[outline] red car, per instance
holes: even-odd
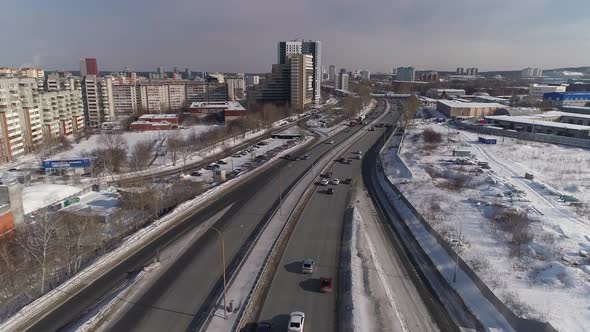
[[[323,294],[324,293],[332,292],[333,289],[332,284],[332,278],[326,277],[321,277],[320,280],[320,290]]]

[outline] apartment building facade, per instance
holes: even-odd
[[[294,54],[289,55],[290,75],[290,100],[291,106],[297,109],[304,109],[305,106],[313,101],[313,76],[314,72],[313,61],[313,57],[308,54]]]

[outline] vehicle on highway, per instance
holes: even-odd
[[[302,312],[292,312],[290,315],[289,323],[288,332],[303,332],[304,323],[305,319],[305,314]]]
[[[332,140],[325,142],[328,144],[332,144],[335,142]]]
[[[351,184],[352,180],[351,178],[346,178],[343,182],[343,184]]]
[[[310,158],[309,154],[306,154],[302,156],[301,159],[304,160],[308,160]]]
[[[213,170],[219,166],[220,165],[218,165],[214,163],[208,165],[204,168],[207,170]]]
[[[320,185],[325,186],[327,186],[329,184],[329,180],[327,179],[321,179],[320,183],[319,181]]]
[[[328,277],[321,277],[320,280],[320,292],[325,293],[332,292],[333,289],[332,284],[332,278]]]
[[[361,150],[357,150],[359,151],[355,152],[355,154],[360,155],[362,155],[362,151]]]
[[[302,263],[302,273],[309,274],[313,273],[314,266],[314,262],[313,259],[309,258],[305,259],[304,259]]]
[[[353,162],[349,159],[347,159],[345,163],[346,164],[350,164]]]
[[[375,129],[373,126],[369,128],[368,131],[375,131]]]
[[[201,173],[197,171],[194,171],[189,174],[194,177],[198,177],[202,176],[202,173]]]
[[[226,165],[229,164],[225,161],[223,160],[219,160],[218,159],[217,164],[222,165]]]
[[[238,152],[239,153],[235,153],[234,155],[231,156],[234,158],[239,158],[243,155],[242,154]]]
[[[330,180],[330,183],[334,185],[338,185],[340,183],[339,179],[335,178],[334,178]]]
[[[355,156],[355,159],[359,159],[358,160],[362,159],[362,155],[360,154],[359,154]]]
[[[341,157],[342,158],[337,159],[337,162],[344,163],[345,162],[345,158]]]
[[[262,142],[259,142],[255,145],[262,146],[268,145],[268,142],[264,141],[260,141]]]
[[[272,330],[272,326],[270,322],[261,322],[257,324],[256,332],[271,332]]]
[[[326,194],[332,195],[333,193],[334,195],[334,189],[332,188],[328,188],[326,192]]]

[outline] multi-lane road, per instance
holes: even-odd
[[[128,272],[135,270],[153,260],[157,250],[173,242],[229,205],[234,205],[213,225],[224,233],[225,241],[226,261],[229,274],[234,271],[256,237],[270,217],[272,211],[278,204],[280,190],[284,193],[325,153],[362,128],[361,126],[348,129],[332,137],[334,144],[321,143],[294,155],[310,154],[310,159],[294,161],[281,160],[274,162],[270,169],[248,179],[214,201],[207,208],[202,209],[186,220],[115,267],[107,273],[30,327],[31,331],[49,331],[58,330],[78,319],[88,307],[92,306],[105,294],[122,283],[128,276]],[[222,283],[220,274],[218,238],[214,232],[210,231],[193,244],[149,289],[145,289],[142,295],[135,304],[131,304],[123,317],[112,326],[112,330],[129,331],[182,331],[195,328],[206,320],[209,311],[220,291]]]
[[[278,269],[268,289],[267,295],[259,315],[259,321],[270,321],[275,329],[286,330],[290,312],[302,311],[306,314],[305,331],[340,331],[349,330],[351,326],[339,326],[340,322],[345,321],[344,317],[338,317],[339,313],[347,311],[338,311],[339,301],[338,284],[340,252],[351,243],[341,243],[346,208],[350,206],[353,190],[353,185],[340,184],[329,186],[335,189],[334,195],[325,194],[327,187],[319,186],[305,207],[292,234],[281,259]],[[425,331],[434,331],[438,330],[426,307],[411,282],[394,283],[393,291],[410,298],[403,301],[411,307],[404,311],[408,313],[404,323]],[[343,153],[344,158],[353,158],[360,150],[363,154],[383,137],[385,129],[370,131]],[[352,159],[352,164],[335,163],[331,170],[334,177],[341,179],[352,178],[354,183],[362,180],[361,173],[362,169],[361,160]],[[333,293],[320,293],[320,277],[333,277]],[[315,271],[311,274],[302,274],[301,263],[306,257],[315,260]],[[387,269],[396,271],[397,275],[408,275],[403,265],[395,263],[399,265]],[[394,322],[388,322],[384,329],[394,331],[401,324]],[[399,113],[394,113],[382,120],[391,123],[397,121]],[[390,256],[397,256],[396,252],[383,253]],[[392,262],[399,262],[399,259],[391,259]]]

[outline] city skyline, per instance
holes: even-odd
[[[590,3],[579,0],[568,1],[568,6],[547,0],[513,2],[506,0],[490,2],[461,0],[450,3],[432,0],[412,1],[395,1],[375,0],[369,5],[352,1],[307,1],[294,3],[259,0],[244,2],[229,0],[204,5],[186,1],[176,0],[163,4],[147,0],[140,5],[110,1],[84,3],[62,0],[48,2],[37,0],[23,2],[9,1],[2,6],[14,14],[5,18],[0,25],[4,31],[11,31],[10,27],[19,26],[19,34],[5,33],[0,36],[3,45],[8,45],[0,62],[2,66],[36,66],[48,69],[76,70],[80,59],[90,57],[98,58],[100,70],[119,71],[127,67],[135,71],[154,71],[157,66],[187,68],[205,71],[236,72],[269,72],[277,41],[300,38],[323,41],[324,47],[324,65],[334,64],[338,67],[365,69],[375,72],[388,72],[394,67],[410,65],[418,69],[452,71],[459,66],[479,67],[481,71],[496,70],[516,70],[528,67],[552,68],[589,65],[584,55],[590,53],[589,34],[590,20],[583,15],[590,9]],[[569,11],[573,4],[579,10]],[[62,35],[55,31],[69,31]],[[563,31],[578,31],[567,34]]]

